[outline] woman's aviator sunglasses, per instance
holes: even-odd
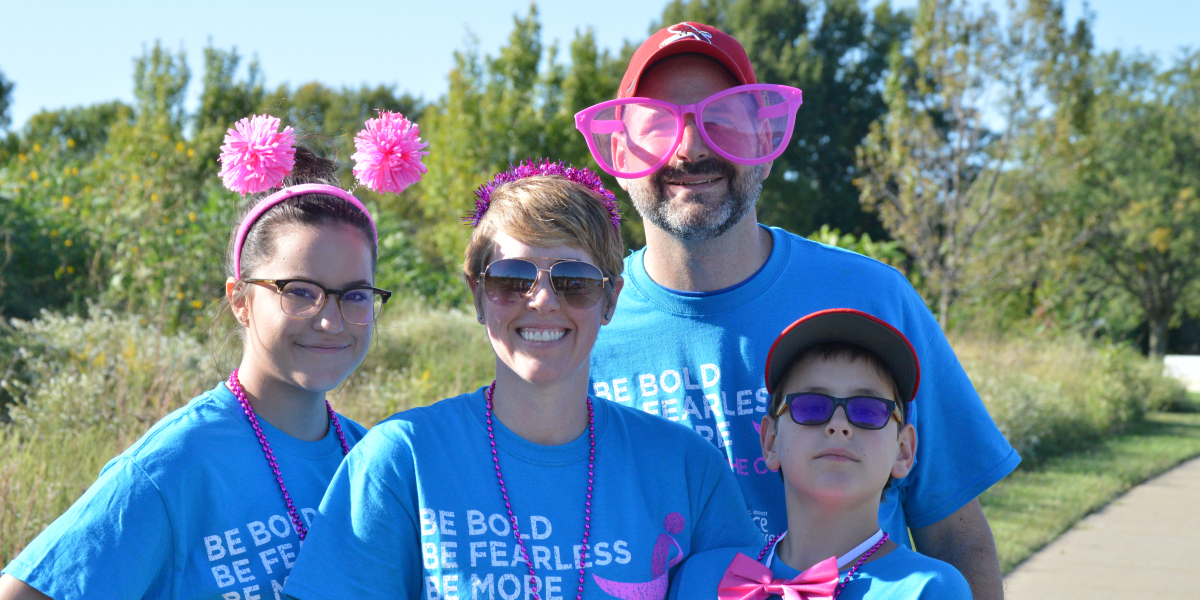
[[[549,269],[542,269],[529,260],[514,258],[496,260],[487,266],[479,278],[486,296],[492,303],[502,306],[508,306],[518,302],[532,291],[542,272],[549,274],[551,287],[561,301],[576,309],[589,309],[596,305],[604,295],[604,287],[608,280],[596,266],[577,260],[561,260],[552,264]]]
[[[577,129],[584,135],[593,156],[601,168],[612,175],[623,178],[638,178],[656,171],[668,162],[682,141],[688,113],[694,116],[697,131],[708,147],[726,160],[745,165],[763,164],[778,157],[786,148],[793,130],[797,111],[802,103],[802,91],[796,88],[771,84],[751,84],[733,87],[714,94],[694,104],[680,105],[656,99],[634,97],[607,101],[581,111],[575,115]]]
[[[824,394],[811,392],[800,392],[786,395],[775,417],[781,416],[785,410],[789,412],[793,421],[798,424],[815,426],[823,425],[831,420],[837,407],[842,406],[847,419],[854,426],[869,430],[878,430],[886,426],[893,415],[898,422],[904,423],[898,412],[898,405],[896,401],[876,397],[864,396],[838,398]]]

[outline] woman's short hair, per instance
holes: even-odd
[[[621,233],[612,223],[612,216],[599,195],[582,185],[555,175],[536,175],[503,184],[493,190],[488,209],[471,235],[466,249],[462,272],[469,281],[476,281],[490,262],[497,233],[502,232],[523,243],[541,247],[564,245],[582,250],[592,257],[600,271],[613,282],[622,270],[624,247]]]

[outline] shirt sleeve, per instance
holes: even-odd
[[[920,387],[911,408],[918,434],[916,459],[913,471],[901,482],[904,514],[909,527],[920,528],[934,524],[952,514],[1016,468],[1020,461],[1019,456],[996,426],[938,324],[915,291],[906,284],[908,299],[905,331],[917,352],[921,370]]]
[[[392,442],[378,431],[370,431],[339,466],[319,508],[319,513],[285,585],[284,592],[289,597],[305,600],[331,600],[343,598],[417,598],[421,592],[421,566],[419,528],[415,513],[416,495],[411,451],[406,444]]]
[[[696,452],[704,457],[703,472],[705,494],[698,503],[699,510],[692,539],[691,554],[718,548],[740,547],[762,543],[762,535],[754,525],[735,477],[721,454],[715,447],[701,439],[697,436]]]
[[[169,513],[160,492],[143,470],[131,459],[123,457],[115,460],[70,508],[46,528],[3,571],[55,600],[138,598],[167,593],[173,568],[172,526]]]

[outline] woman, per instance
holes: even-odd
[[[366,432],[361,426],[334,413],[325,399],[365,358],[377,313],[391,293],[372,287],[377,253],[375,225],[362,203],[336,185],[336,165],[293,146],[291,128],[277,133],[278,119],[256,117],[242,121],[227,137],[222,158],[226,184],[242,194],[282,186],[278,191],[249,205],[232,236],[227,264],[226,299],[240,327],[244,344],[240,365],[222,382],[158,422],[140,440],[106,465],[96,482],[4,569],[0,598],[225,598],[273,598],[281,590],[327,485],[346,453]]]
[[[340,467],[321,506],[319,521],[286,585],[285,594],[304,600],[331,598],[588,598],[663,599],[671,569],[686,555],[709,548],[759,541],[728,465],[713,446],[685,427],[613,402],[594,401],[588,397],[589,356],[600,326],[608,322],[622,284],[619,272],[623,248],[615,199],[589,171],[546,162],[524,163],[482,187],[463,269],[496,358],[495,382],[477,391],[399,414],[376,426]]]

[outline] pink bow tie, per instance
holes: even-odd
[[[837,559],[833,557],[820,562],[790,580],[773,579],[770,569],[742,553],[738,553],[730,564],[719,584],[718,600],[763,600],[773,595],[781,596],[785,600],[831,600],[838,583]]]

